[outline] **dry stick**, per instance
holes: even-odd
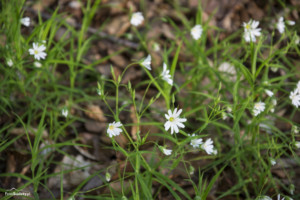
[[[114,43],[115,43],[128,47],[135,49],[138,49],[139,45],[139,44],[123,39],[118,38],[114,36],[112,36],[104,32],[100,31],[97,30],[97,29],[89,27],[87,30],[87,32],[91,34],[95,34],[102,38],[105,38]],[[47,20],[51,18],[51,15],[47,13],[43,12],[41,12],[42,19],[43,18]],[[68,25],[72,26],[77,29],[81,29],[82,27],[82,25],[78,23],[76,23],[75,27],[72,23],[68,22],[65,23],[70,24]],[[38,12],[32,8],[26,7],[25,10],[26,10],[37,15]]]

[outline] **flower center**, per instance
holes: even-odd
[[[34,50],[34,54],[38,54],[39,52],[36,50]]]
[[[251,27],[250,24],[246,24],[245,28],[248,30],[250,30]]]
[[[170,117],[169,121],[172,122],[174,121],[174,117]]]
[[[114,128],[113,124],[112,126],[111,124],[109,127],[110,130],[113,130]]]

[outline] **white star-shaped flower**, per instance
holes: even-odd
[[[42,66],[43,65],[39,62],[35,61],[34,64],[35,67],[37,68],[41,68]]]
[[[162,152],[166,155],[168,156],[172,154],[172,150],[171,149],[167,149],[163,147],[161,147]]]
[[[151,70],[151,55],[148,55],[141,64],[149,70]]]
[[[67,117],[68,115],[68,109],[67,108],[63,108],[61,112],[64,117]]]
[[[293,105],[297,107],[297,109],[300,105],[300,96],[297,89],[293,91],[292,90],[289,97],[291,100]]]
[[[26,18],[23,18],[20,20],[22,25],[26,26],[27,27],[31,26],[30,25],[30,18],[28,17],[24,17]]]
[[[254,116],[257,116],[258,115],[265,110],[265,103],[261,102],[258,102],[254,104],[254,106],[253,110]]]
[[[197,139],[192,139],[190,143],[190,144],[193,148],[197,148],[203,143],[203,139],[201,138],[199,139],[195,138]],[[193,134],[192,133],[191,137],[195,137],[197,135]]]
[[[271,97],[275,94],[271,91],[267,89],[265,91],[268,96]]]
[[[166,113],[165,116],[167,120],[167,121],[164,125],[166,131],[168,131],[170,127],[171,129],[171,134],[175,133],[173,132],[177,133],[179,132],[179,128],[177,127],[183,128],[185,127],[183,123],[181,122],[185,122],[188,120],[185,118],[179,118],[180,113],[181,115],[182,109],[178,110],[178,113],[176,107],[173,112],[173,114],[171,110],[168,110],[168,116]]]
[[[7,65],[10,67],[14,66],[13,65],[13,61],[10,59],[7,60]]]
[[[209,137],[208,141],[207,139],[203,145],[202,143],[202,147],[206,152],[206,153],[210,155],[211,154],[213,154],[214,150],[213,142]]]
[[[118,128],[122,126],[123,125],[119,122],[112,122],[114,123],[109,123],[109,125],[107,131],[107,132],[109,136],[109,137],[113,138],[111,137],[116,136],[120,135],[121,131],[122,133],[122,129]]]
[[[270,158],[270,162],[273,167],[276,163],[276,160],[272,158]]]
[[[296,141],[298,142],[295,142],[295,146],[298,148],[300,148],[300,142]]]
[[[261,28],[257,28],[259,24],[259,22],[254,20],[251,20],[247,23],[243,22],[244,32],[244,38],[246,42],[256,42],[256,36],[260,36],[261,34]]]
[[[171,75],[169,74],[170,72],[171,71],[167,70],[167,66],[164,62],[163,67],[163,72],[161,73],[162,79],[166,81],[168,84],[172,86],[173,84],[173,80],[171,79]]]
[[[284,18],[282,17],[280,17],[276,25],[277,30],[282,34],[284,32],[285,28]]]
[[[48,55],[44,52],[46,49],[46,48],[43,44],[39,46],[38,44],[34,43],[33,42],[33,47],[34,48],[30,49],[29,50],[30,55],[34,55],[34,58],[38,60],[42,59],[46,59],[44,58]]]
[[[201,37],[203,30],[201,25],[195,25],[191,30],[191,34],[194,39],[197,40]]]
[[[135,12],[137,13],[133,13],[131,18],[130,23],[134,26],[138,26],[143,23],[144,19],[144,18],[141,12]]]

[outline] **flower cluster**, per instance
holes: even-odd
[[[254,116],[257,116],[258,115],[265,110],[265,103],[261,102],[258,102],[254,104],[253,112]]]
[[[290,94],[289,98],[291,99],[293,105],[298,108],[300,104],[300,80],[297,84],[297,87],[293,90],[295,91],[291,91]]]

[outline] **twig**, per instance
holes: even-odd
[[[118,38],[114,36],[112,36],[104,32],[103,32],[91,27],[90,26],[87,30],[88,33],[91,34],[95,34],[99,36],[101,38],[105,38],[110,41],[114,43],[115,43],[128,47],[135,49],[138,49],[139,45],[139,44],[123,39]],[[41,14],[42,18],[47,20],[51,18],[51,15],[47,13],[43,12],[41,12]],[[82,24],[78,23],[77,22],[75,26],[71,23],[69,22],[65,22],[67,23],[71,26],[72,26],[77,29],[81,29],[82,28]],[[37,11],[31,8],[27,7],[24,9],[36,15],[37,15]]]

